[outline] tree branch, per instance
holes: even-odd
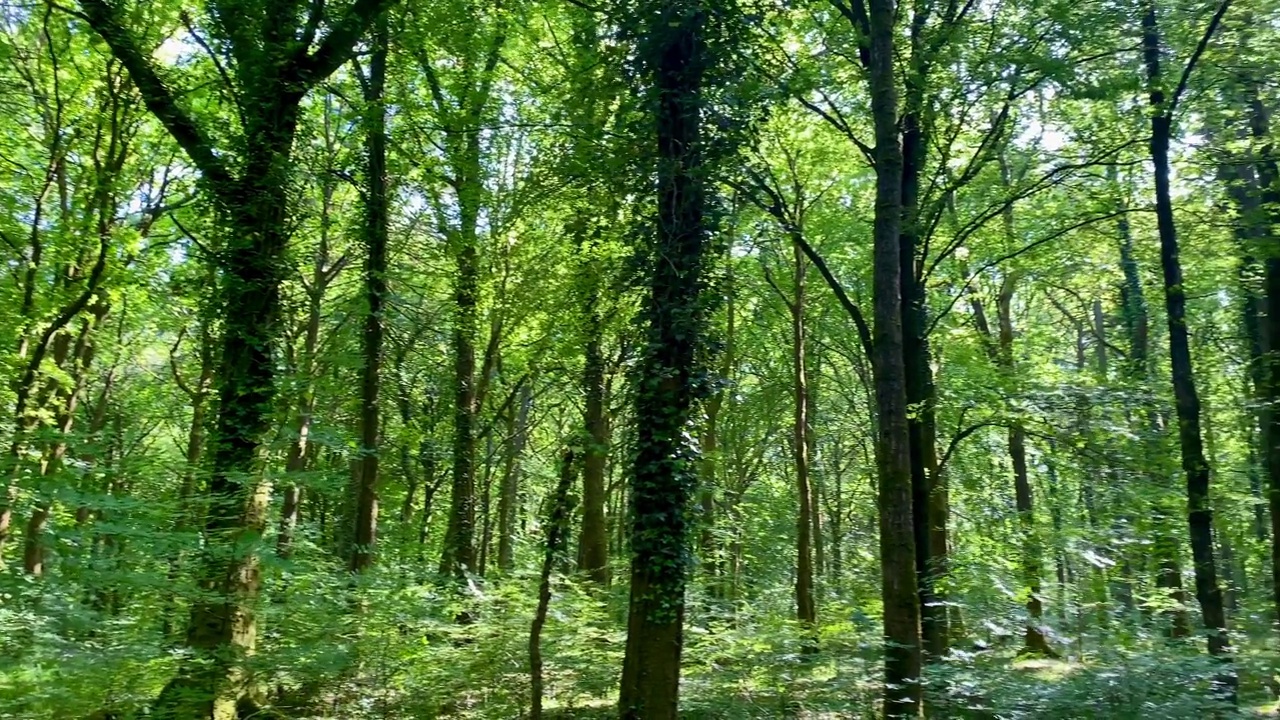
[[[331,75],[352,56],[356,44],[376,18],[393,4],[396,0],[356,0],[341,19],[332,25],[332,29],[320,42],[314,53],[308,55],[306,46],[301,47],[294,63],[293,79],[307,89]]]
[[[1212,37],[1215,33],[1230,5],[1232,0],[1222,0],[1182,73],[1178,84],[1172,95],[1167,107],[1167,114],[1171,119],[1182,95],[1185,91],[1191,75]]]
[[[203,130],[178,104],[172,91],[165,85],[152,61],[142,52],[121,21],[118,10],[105,0],[80,0],[84,18],[95,32],[106,42],[112,54],[126,69],[142,97],[145,104],[187,154],[204,177],[219,194],[228,193],[234,183],[234,178],[222,159],[214,153],[212,143]]]

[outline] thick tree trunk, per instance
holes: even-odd
[[[256,602],[260,587],[259,547],[266,522],[269,491],[258,452],[259,443],[268,428],[274,409],[274,361],[271,352],[277,332],[280,286],[287,235],[286,210],[288,203],[285,183],[297,106],[280,110],[286,117],[278,124],[252,134],[264,145],[249,155],[257,160],[246,172],[238,205],[227,204],[223,211],[242,235],[229,243],[223,299],[223,341],[217,377],[220,401],[210,446],[212,470],[208,490],[208,507],[204,530],[207,539],[200,574],[201,595],[192,601],[186,641],[200,662],[185,663],[157,700],[155,715],[166,720],[197,718],[229,719],[235,716],[235,704],[246,690],[242,662],[253,651],[256,639]]]
[[[462,577],[463,572],[476,572],[474,538],[475,516],[475,443],[474,428],[476,412],[474,339],[477,331],[478,260],[473,227],[472,233],[459,233],[455,239],[454,318],[453,339],[454,361],[454,392],[451,502],[440,566],[440,574]]]
[[[386,110],[384,106],[388,47],[387,20],[384,16],[376,21],[372,40],[373,50],[364,94],[365,106],[364,111],[366,162],[365,192],[364,196],[366,257],[364,287],[367,305],[363,333],[363,360],[359,425],[360,449],[354,480],[356,495],[354,539],[349,567],[354,572],[364,571],[373,564],[376,540],[378,507],[380,399],[379,393],[382,361],[384,310],[387,294],[388,188],[386,168]]]
[[[877,448],[878,491],[885,653],[885,718],[917,717],[921,710],[921,661],[920,608],[917,585],[916,525],[913,521],[913,488],[902,323],[904,298],[901,277],[902,154],[898,139],[896,79],[894,69],[894,4],[891,0],[869,0],[871,108],[875,127],[877,184],[874,230],[874,334],[875,390],[879,424]]]
[[[1208,638],[1209,653],[1229,663],[1230,651],[1222,593],[1218,582],[1214,553],[1212,511],[1209,501],[1209,469],[1203,450],[1200,424],[1201,409],[1193,372],[1186,317],[1186,295],[1171,195],[1169,150],[1172,131],[1172,108],[1166,107],[1160,68],[1160,40],[1154,0],[1143,0],[1142,38],[1152,114],[1150,150],[1154,165],[1156,192],[1156,210],[1169,340],[1170,359],[1183,469],[1186,476],[1188,515],[1196,592]],[[1228,689],[1234,699],[1234,672],[1223,678],[1232,684]]]
[[[649,296],[646,303],[648,335],[640,370],[635,412],[636,433],[631,502],[631,580],[627,638],[618,709],[623,720],[673,720],[677,717],[685,592],[688,576],[688,537],[696,522],[689,505],[696,486],[697,451],[685,439],[698,391],[698,358],[707,310],[703,285],[711,256],[704,209],[707,186],[701,134],[701,97],[705,67],[710,60],[703,36],[708,16],[697,0],[662,0],[650,15],[650,31],[641,54],[656,92],[657,218]]]
[[[222,281],[219,294],[223,331],[217,377],[220,403],[210,443],[211,469],[199,596],[192,601],[186,641],[194,656],[183,659],[177,676],[164,688],[152,711],[160,720],[231,720],[246,689],[242,659],[252,652],[255,639],[255,606],[260,586],[259,555],[269,496],[258,448],[275,412],[275,349],[285,253],[290,228],[288,187],[292,169],[291,153],[302,97],[346,62],[361,34],[391,0],[364,1],[325,18],[330,29],[315,52],[298,46],[297,37],[307,30],[275,4],[258,10],[263,14],[249,22],[248,36],[235,31],[227,40],[230,56],[239,61],[234,71],[242,114],[233,153],[215,146],[208,129],[188,114],[161,77],[149,54],[137,45],[119,6],[106,0],[80,0],[83,16],[128,72],[145,105],[201,171],[201,182],[212,191],[229,236],[221,258]]]

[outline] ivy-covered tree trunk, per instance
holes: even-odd
[[[706,316],[705,275],[711,256],[704,208],[708,182],[702,140],[701,111],[704,76],[710,59],[704,35],[708,12],[697,0],[662,0],[648,15],[640,55],[654,88],[657,173],[656,225],[651,253],[649,291],[646,303],[647,335],[637,379],[635,407],[635,446],[631,498],[631,578],[627,636],[619,703],[622,720],[673,720],[677,719],[685,591],[689,569],[689,535],[695,523],[690,504],[696,485],[697,451],[687,443],[688,426],[699,391],[698,360]]]
[[[1142,0],[1142,41],[1151,110],[1150,150],[1153,162],[1156,191],[1156,212],[1169,339],[1169,350],[1182,465],[1186,478],[1188,516],[1196,592],[1208,638],[1208,651],[1226,663],[1231,659],[1222,592],[1218,581],[1214,554],[1212,510],[1209,500],[1210,471],[1204,453],[1201,432],[1201,410],[1192,364],[1186,315],[1186,294],[1170,186],[1170,150],[1173,116],[1181,86],[1167,98],[1161,72],[1160,39],[1155,0]],[[1226,689],[1235,699],[1235,674],[1228,671],[1223,679],[1230,684]],[[1206,42],[1221,17],[1219,13],[1206,33]]]
[[[288,0],[270,0],[249,8],[211,2],[212,14],[237,18],[237,29],[225,39],[236,62],[235,73],[240,111],[239,141],[233,153],[220,153],[207,130],[188,113],[126,24],[122,8],[104,0],[81,0],[85,18],[128,72],[146,105],[194,163],[214,199],[226,237],[220,265],[219,307],[222,318],[221,351],[216,374],[219,404],[209,445],[211,464],[199,585],[202,593],[192,601],[185,643],[195,652],[161,693],[152,715],[165,720],[230,720],[248,691],[242,660],[253,651],[256,638],[255,606],[260,588],[259,552],[266,521],[269,492],[259,448],[275,412],[275,347],[278,331],[283,260],[291,228],[289,182],[293,170],[291,153],[302,99],[310,88],[333,73],[350,55],[357,40],[390,0],[358,0],[341,14],[326,18],[323,5],[306,10]],[[323,25],[329,30],[319,38],[316,30]]]
[[[227,243],[227,268],[222,282],[223,338],[218,372],[219,409],[210,441],[211,470],[204,527],[206,540],[199,578],[202,595],[192,601],[185,644],[196,651],[199,662],[187,664],[162,692],[154,711],[159,718],[233,718],[237,702],[247,691],[241,665],[256,643],[256,604],[261,582],[259,548],[267,518],[269,486],[262,477],[263,459],[258,455],[259,442],[268,429],[274,408],[274,364],[270,352],[277,328],[283,253],[287,239],[285,178],[297,107],[283,127],[264,128],[257,158],[247,166],[240,197],[224,200],[227,223],[239,233]]]
[[[454,384],[451,501],[440,566],[441,575],[459,575],[476,570],[474,538],[475,524],[475,427],[476,411],[475,368],[476,362],[474,341],[478,328],[479,263],[474,228],[472,224],[468,232],[460,232],[451,241],[456,265],[453,290],[454,310],[453,344],[454,362]]]
[[[879,427],[876,449],[884,635],[885,689],[884,714],[886,718],[918,717],[922,702],[920,612],[917,582],[916,524],[913,519],[911,456],[902,322],[904,301],[901,271],[902,174],[903,158],[898,136],[897,92],[894,68],[895,3],[891,0],[869,0],[871,104],[874,124],[877,184],[874,229],[874,378]]]
[[[461,578],[465,572],[477,573],[476,522],[476,464],[477,420],[489,374],[483,372],[477,378],[476,345],[479,329],[480,272],[479,221],[484,199],[484,151],[481,126],[492,100],[492,88],[506,34],[501,19],[487,46],[471,49],[475,56],[464,59],[461,64],[478,63],[478,67],[467,73],[456,97],[446,97],[431,58],[420,57],[419,65],[428,78],[439,119],[444,126],[446,160],[452,173],[450,181],[457,202],[457,219],[454,225],[443,219],[438,222],[445,235],[455,271],[452,281],[453,321],[452,333],[453,367],[453,435],[450,508],[439,569],[441,574]],[[493,332],[485,367],[496,355],[498,334]]]

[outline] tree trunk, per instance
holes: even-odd
[[[816,637],[812,636],[816,615],[813,586],[814,573],[812,547],[814,506],[810,482],[810,422],[808,414],[810,407],[806,359],[805,276],[807,272],[807,262],[798,243],[793,243],[794,283],[794,297],[790,305],[792,324],[793,401],[794,409],[793,434],[793,450],[799,508],[797,519],[797,556],[795,590],[797,618],[806,636],[806,650],[816,651]]]
[[[285,473],[289,480],[284,492],[277,530],[276,555],[283,560],[292,557],[294,540],[302,504],[303,490],[297,478],[308,469],[313,453],[310,438],[316,401],[315,386],[316,362],[322,319],[322,305],[327,290],[345,265],[345,261],[330,262],[330,237],[333,201],[336,185],[331,167],[322,181],[318,244],[312,266],[310,281],[306,284],[307,304],[306,324],[303,333],[303,346],[294,372],[301,387],[297,398],[292,441],[286,458]],[[337,155],[337,140],[332,128],[334,112],[330,100],[326,95],[323,119],[323,133],[327,152],[331,158]]]
[[[907,370],[904,363],[902,264],[900,242],[903,158],[898,139],[896,79],[894,69],[894,4],[891,0],[870,0],[870,82],[872,113],[875,127],[877,186],[874,228],[874,333],[875,391],[879,425],[876,449],[885,652],[885,693],[884,714],[886,718],[917,717],[922,709],[920,611],[917,585],[916,525],[913,521],[913,485],[906,388]]]
[[[1153,370],[1150,358],[1149,313],[1135,252],[1132,230],[1126,215],[1121,215],[1118,221],[1121,266],[1124,278],[1121,290],[1122,317],[1129,343],[1129,355],[1125,373],[1128,378],[1145,389],[1151,381]],[[1190,628],[1186,615],[1181,565],[1176,544],[1171,541],[1171,521],[1167,513],[1164,484],[1158,472],[1147,472],[1148,485],[1154,492],[1152,519],[1155,537],[1152,547],[1156,562],[1156,586],[1164,591],[1175,606],[1169,611],[1169,632],[1172,637],[1186,637]],[[1145,427],[1135,418],[1136,433],[1142,440],[1139,452],[1156,458],[1162,452],[1159,441],[1160,427],[1155,408],[1145,401],[1138,414],[1145,418]],[[1132,575],[1130,558],[1126,557],[1121,564],[1121,579],[1115,588],[1126,609],[1131,611],[1134,605],[1130,579]],[[1116,518],[1117,523],[1128,519],[1122,515]],[[1122,200],[1120,210],[1128,209]]]
[[[572,449],[566,449],[561,457],[559,479],[553,495],[551,510],[548,517],[546,545],[540,578],[537,609],[531,627],[529,642],[529,650],[531,682],[531,703],[530,720],[541,720],[543,708],[543,664],[541,652],[541,635],[546,622],[551,597],[552,573],[558,558],[564,553],[569,534],[570,492],[574,476],[574,454]]]
[[[499,568],[506,573],[514,568],[514,551],[519,489],[521,474],[521,458],[528,438],[528,419],[533,403],[532,384],[525,381],[520,389],[519,404],[513,411],[512,421],[508,428],[509,437],[506,464],[504,468],[499,501],[499,539],[498,558]]]
[[[1022,564],[1023,578],[1028,594],[1026,604],[1029,620],[1025,630],[1024,652],[1037,655],[1056,657],[1056,653],[1049,647],[1041,626],[1043,613],[1041,593],[1042,550],[1035,522],[1033,493],[1029,478],[1026,457],[1026,432],[1020,421],[1014,417],[1008,432],[1008,448],[1014,474],[1015,503],[1022,535]],[[1012,301],[1017,277],[1013,272],[1005,276],[997,301],[999,336],[997,362],[1011,378],[1015,372],[1013,341]]]
[[[722,470],[722,454],[719,444],[719,421],[726,394],[725,386],[721,385],[705,402],[705,416],[700,442],[702,457],[699,469],[699,495],[701,511],[699,545],[700,556],[705,566],[712,596],[722,599],[727,597],[727,583],[724,576],[727,569],[726,549],[722,547],[717,534],[717,525],[722,514],[717,501],[717,492]],[[731,267],[724,282],[726,325],[719,373],[722,382],[728,382],[736,360],[735,349],[736,326],[734,284]]]
[[[1203,452],[1200,423],[1201,410],[1193,373],[1186,317],[1186,296],[1170,188],[1170,166],[1169,151],[1173,108],[1167,107],[1160,67],[1160,40],[1154,0],[1143,0],[1142,40],[1152,114],[1150,149],[1154,165],[1156,192],[1156,211],[1169,339],[1170,359],[1183,468],[1187,482],[1188,518],[1194,567],[1196,593],[1208,638],[1209,653],[1228,663],[1230,648],[1221,589],[1218,582],[1213,549],[1212,511],[1209,501],[1209,468]],[[1236,676],[1229,672],[1224,679],[1232,683],[1228,689],[1234,701]]]
[[[812,351],[812,344],[805,340],[810,347],[805,348],[805,361],[812,366],[805,369],[806,383],[804,397],[806,420],[807,463],[809,467],[809,499],[814,574],[819,577],[825,575],[826,565],[821,495],[822,491],[822,477],[817,469],[817,434],[815,430],[817,421],[817,379],[820,375],[820,371],[817,354]],[[796,260],[804,260],[802,253]]]
[[[628,630],[618,709],[623,720],[674,720],[677,716],[689,535],[695,522],[689,510],[696,483],[697,451],[684,440],[699,387],[697,372],[707,305],[703,286],[711,256],[704,209],[707,186],[701,134],[701,97],[705,67],[710,62],[703,33],[709,17],[697,0],[662,0],[649,16],[650,29],[641,54],[656,94],[657,218],[647,309],[648,335],[639,372],[635,412],[636,431],[631,504],[631,576]]]
[[[223,300],[223,342],[217,378],[220,401],[210,446],[212,466],[204,531],[207,538],[200,577],[201,595],[193,600],[186,640],[202,662],[184,664],[157,701],[156,714],[162,719],[211,718],[218,720],[234,718],[236,702],[245,691],[242,661],[253,652],[256,639],[255,605],[260,587],[259,545],[265,526],[269,494],[257,449],[274,413],[274,360],[270,352],[277,334],[279,292],[287,234],[285,177],[296,109],[290,111],[285,126],[263,131],[257,169],[247,170],[242,204],[224,209],[242,233],[228,248]]]
[[[474,537],[475,517],[475,441],[474,428],[476,412],[474,339],[477,331],[477,307],[479,272],[476,242],[473,226],[470,233],[461,232],[454,238],[456,270],[454,281],[454,319],[453,338],[454,360],[454,393],[451,501],[440,566],[440,574],[461,578],[465,572],[476,572]]]
[[[584,352],[583,388],[585,392],[584,424],[586,445],[583,462],[583,512],[577,566],[593,582],[602,586],[609,582],[608,545],[605,509],[606,499],[605,472],[609,449],[609,433],[605,391],[605,359],[602,352],[603,323],[596,305],[599,299],[594,280],[593,286],[587,297],[585,305],[587,335]]]
[[[349,567],[352,572],[361,572],[373,565],[377,530],[379,466],[380,383],[382,360],[384,310],[387,293],[388,193],[386,166],[386,111],[384,104],[388,47],[387,21],[384,15],[376,21],[372,36],[373,49],[368,79],[364,84],[364,112],[366,156],[366,184],[364,196],[366,257],[365,276],[366,313],[363,334],[363,359],[359,424],[360,445],[357,471],[353,479],[356,492],[354,540]]]
[[[1247,88],[1251,136],[1262,145],[1255,150],[1254,173],[1256,180],[1255,210],[1248,218],[1256,229],[1254,240],[1263,255],[1263,298],[1259,309],[1255,299],[1253,310],[1257,327],[1250,333],[1257,338],[1253,377],[1260,408],[1259,423],[1262,429],[1262,466],[1267,477],[1267,492],[1271,517],[1270,536],[1272,556],[1272,581],[1277,618],[1280,619],[1280,408],[1280,351],[1280,250],[1276,246],[1275,228],[1280,226],[1280,172],[1275,158],[1268,111],[1259,94],[1258,84],[1251,77]],[[1265,524],[1260,524],[1260,535],[1268,535]],[[1255,505],[1255,512],[1261,517],[1261,508]]]

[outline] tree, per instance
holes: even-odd
[[[374,16],[390,4],[389,0],[359,0],[339,15],[290,1],[211,3],[204,30],[221,46],[211,61],[232,66],[222,82],[235,99],[240,135],[226,147],[218,147],[210,128],[185,109],[125,19],[123,9],[104,0],[86,0],[81,3],[84,18],[128,72],[146,106],[188,155],[221,213],[226,238],[221,270],[222,348],[217,375],[219,406],[210,443],[212,463],[205,528],[209,542],[202,560],[208,598],[193,603],[185,644],[205,656],[200,663],[187,663],[163,693],[156,711],[160,717],[208,717],[217,720],[234,717],[236,703],[247,691],[239,664],[253,648],[256,631],[252,606],[260,586],[257,544],[265,523],[269,488],[256,479],[262,470],[256,453],[271,416],[274,397],[274,364],[270,355],[278,332],[281,260],[288,243],[291,158],[301,103],[307,92],[338,69],[348,58]],[[318,36],[322,23],[329,31]]]
[[[902,151],[899,143],[896,81],[894,75],[894,3],[889,0],[869,1],[870,81],[875,136],[876,192],[874,235],[874,375],[879,427],[876,448],[885,657],[885,718],[919,716],[921,701],[921,651],[919,607],[917,597],[915,535],[912,513],[912,491],[902,319],[904,297],[901,279],[900,225],[902,221]]]
[[[1187,479],[1188,515],[1197,599],[1208,635],[1208,647],[1211,654],[1227,662],[1230,649],[1221,588],[1218,582],[1214,557],[1212,509],[1209,504],[1210,470],[1203,451],[1200,400],[1197,392],[1188,339],[1186,296],[1170,187],[1169,149],[1175,110],[1196,62],[1211,39],[1231,1],[1227,0],[1220,4],[1173,92],[1166,98],[1161,71],[1161,47],[1156,5],[1153,0],[1144,0],[1142,11],[1143,54],[1151,111],[1150,153],[1154,164],[1157,215],[1171,366],[1183,470]],[[1227,692],[1234,699],[1235,677],[1233,672],[1226,671]]]
[[[387,292],[388,190],[386,163],[386,110],[384,104],[388,48],[387,20],[384,16],[377,21],[372,38],[373,48],[368,78],[361,78],[364,87],[366,148],[366,186],[364,190],[366,257],[364,281],[367,307],[364,330],[361,390],[361,411],[359,420],[360,456],[354,472],[354,481],[356,497],[354,542],[350,562],[351,571],[358,572],[366,569],[373,563],[378,519],[380,392],[384,328],[384,316]]]
[[[638,373],[635,405],[636,447],[631,480],[631,576],[627,642],[619,699],[620,717],[627,719],[664,720],[677,718],[682,639],[689,554],[687,545],[693,525],[689,505],[696,482],[696,450],[686,442],[686,429],[699,391],[698,358],[704,330],[706,272],[712,257],[706,211],[708,180],[702,123],[704,80],[711,59],[704,34],[710,18],[698,0],[668,0],[657,4],[647,22],[640,56],[655,93],[653,118],[656,146],[657,203],[645,310],[647,335]]]

